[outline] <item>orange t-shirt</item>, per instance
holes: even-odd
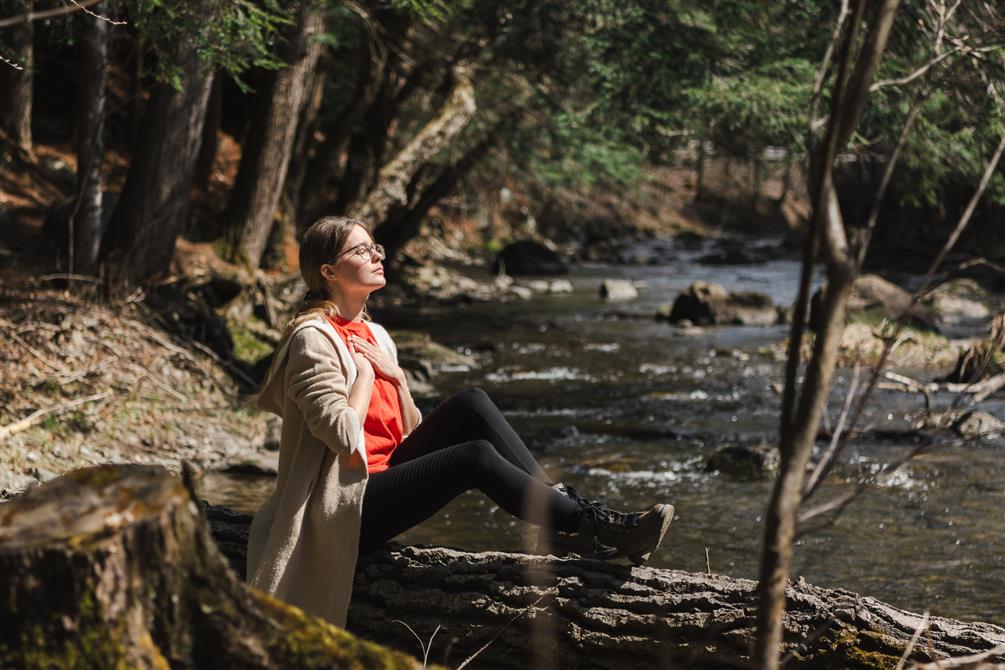
[[[378,375],[375,379],[367,414],[363,427],[367,457],[367,468],[370,473],[378,472],[388,469],[391,455],[403,437],[403,422],[397,389],[392,383]],[[348,341],[350,336],[354,335],[378,347],[380,346],[364,321],[352,322],[339,317],[328,317],[330,321],[352,351]]]

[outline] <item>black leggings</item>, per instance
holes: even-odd
[[[434,409],[393,452],[387,470],[370,474],[363,500],[361,546],[370,547],[383,543],[430,517],[463,492],[477,488],[507,512],[524,520],[563,531],[576,530],[580,519],[580,507],[565,495],[551,488],[552,482],[543,471],[526,446],[485,392],[476,387],[454,395]]]

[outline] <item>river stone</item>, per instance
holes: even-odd
[[[504,272],[512,276],[542,276],[566,274],[569,270],[566,261],[556,252],[541,243],[531,240],[523,240],[511,244],[504,248],[498,255],[492,265],[493,274]]]
[[[854,281],[852,292],[848,302],[847,309],[850,319],[868,314],[878,321],[883,318],[894,320],[904,314],[911,302],[911,293],[877,275],[867,274],[859,277]],[[907,325],[919,330],[938,332],[935,316],[931,309],[923,305],[914,305],[907,317]],[[820,313],[823,302],[823,286],[813,294],[811,301],[809,324],[812,329],[817,330],[821,318]]]
[[[963,437],[976,438],[989,438],[1000,437],[1005,431],[1005,422],[990,414],[978,411],[972,411],[963,416],[953,427],[956,432]]]
[[[748,479],[763,478],[777,469],[779,460],[777,450],[765,444],[757,445],[733,445],[720,448],[707,459],[705,465],[705,472],[717,471],[731,476]]]
[[[508,288],[509,294],[513,295],[523,300],[530,300],[534,295],[534,291],[532,288],[525,286],[519,286],[515,285]]]
[[[554,294],[558,294],[573,293],[573,286],[570,281],[563,279],[557,279],[551,281],[548,287],[548,292]]]
[[[988,295],[974,280],[965,278],[957,278],[944,283],[933,290],[924,300],[924,304],[931,309],[941,324],[952,324],[989,318],[991,313],[989,309],[981,300]]]
[[[625,301],[632,300],[638,297],[638,291],[629,279],[604,279],[598,290],[599,297],[607,301]]]
[[[697,325],[722,325],[726,324],[768,326],[777,323],[778,313],[770,297],[758,292],[730,292],[721,285],[704,282],[696,282],[678,296],[672,307],[668,320],[673,323],[686,319]]]
[[[548,292],[549,288],[549,283],[547,280],[539,279],[531,280],[526,282],[526,286],[533,291],[539,293],[543,293]]]

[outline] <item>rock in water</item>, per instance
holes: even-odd
[[[955,431],[963,437],[974,438],[994,438],[1002,436],[1005,431],[1005,422],[990,414],[978,411],[973,411],[964,415],[953,427]]]
[[[778,312],[769,296],[755,292],[737,292],[731,293],[721,285],[703,282],[696,282],[678,296],[670,312],[669,321],[676,322],[686,319],[697,325],[746,325],[767,326],[774,325],[778,320]]]
[[[910,305],[911,295],[908,291],[874,274],[866,274],[855,279],[847,310],[850,318],[865,316],[878,320],[885,318],[892,321],[901,317]],[[915,305],[906,316],[907,325],[916,329],[938,332],[935,315],[930,309],[922,305]],[[813,295],[811,299],[809,323],[814,330],[820,321],[820,309],[822,308],[824,287],[820,287]]]
[[[509,245],[500,252],[494,262],[492,268],[493,274],[498,274],[502,271],[511,276],[547,276],[565,274],[569,271],[566,261],[556,252],[541,243],[530,240],[522,240]]]
[[[632,300],[638,297],[638,292],[634,285],[630,280],[624,279],[605,279],[601,284],[598,290],[599,297],[604,300],[613,302],[616,301],[627,301]]]
[[[777,450],[767,445],[731,445],[719,449],[706,460],[705,472],[717,471],[735,477],[747,479],[756,479],[766,477],[777,469],[779,460]]]

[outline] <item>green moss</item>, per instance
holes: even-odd
[[[329,623],[307,615],[300,610],[259,591],[253,591],[254,596],[265,613],[279,624],[275,635],[268,643],[270,652],[280,658],[289,659],[290,665],[306,669],[340,667],[367,668],[392,670],[418,667],[415,659],[402,653],[359,638]]]
[[[22,630],[14,649],[0,643],[0,667],[15,667],[33,670],[126,670],[132,666],[129,652],[123,641],[128,639],[125,623],[119,620],[111,625],[101,619],[91,591],[85,591],[79,599],[77,615],[74,619],[75,630],[67,632],[60,619],[54,619],[41,624],[29,625]]]
[[[249,364],[254,364],[271,353],[273,349],[272,345],[260,339],[249,329],[239,322],[228,320],[228,329],[234,343],[234,357]]]
[[[834,670],[891,670],[895,669],[903,651],[900,644],[881,634],[849,628],[843,628],[837,634],[830,646],[816,659],[813,665]]]
[[[896,323],[887,318],[879,312],[864,310],[855,310],[848,313],[848,323],[860,323],[872,327],[882,334],[892,333],[896,327]],[[906,324],[901,333],[901,337],[909,337],[926,346],[941,347],[948,345],[949,340],[945,337],[932,331],[916,328]]]

